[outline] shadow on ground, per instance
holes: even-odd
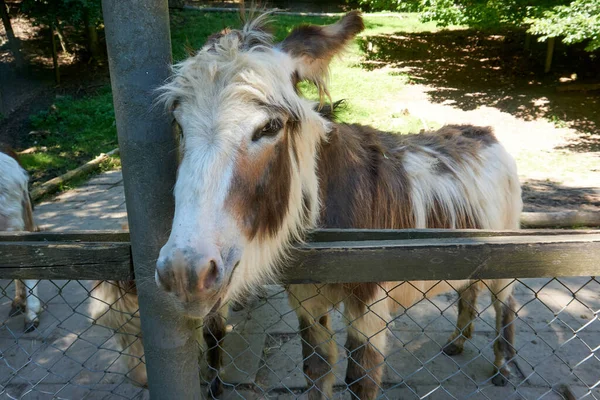
[[[533,212],[542,211],[547,212],[569,210],[596,210],[600,205],[600,190],[596,187],[571,187],[559,184],[549,180],[544,180],[526,179],[522,184],[522,196],[524,204],[524,211]]]
[[[566,85],[559,80],[570,80],[576,73],[577,83],[600,82],[600,59],[595,55],[591,55],[578,46],[556,45],[552,74],[543,74],[545,44],[533,42],[529,51],[524,50],[525,34],[519,31],[506,31],[501,34],[491,34],[471,29],[416,33],[400,32],[390,35],[378,35],[360,39],[360,45],[367,57],[362,67],[369,69],[391,67],[409,74],[413,81],[434,87],[428,94],[431,102],[448,104],[464,110],[471,110],[481,106],[493,107],[525,120],[532,120],[542,117],[554,122],[558,126],[574,128],[580,136],[567,146],[569,150],[579,152],[600,151],[600,92],[571,91],[565,92],[556,90],[558,86]]]

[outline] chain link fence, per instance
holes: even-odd
[[[130,353],[137,343],[141,343],[139,331],[139,316],[137,312],[126,316],[125,321],[138,326],[137,334],[126,333],[126,326],[109,328],[96,323],[93,317],[93,310],[109,309],[107,303],[97,295],[99,283],[92,281],[62,280],[49,280],[35,281],[35,286],[26,286],[27,296],[35,296],[35,291],[42,305],[38,327],[31,327],[25,321],[25,316],[18,307],[11,307],[15,296],[15,280],[0,280],[0,399],[57,399],[120,398],[131,399],[146,398],[148,394],[129,377],[133,357],[140,364],[144,361]],[[124,337],[129,346],[119,346]]]
[[[494,342],[497,336],[495,314],[491,296],[483,291],[477,300],[473,334],[465,343],[463,353],[450,357],[443,350],[456,325],[458,304],[457,290],[453,290],[431,298],[421,295],[419,301],[406,307],[400,306],[393,318],[386,318],[382,333],[386,336],[388,345],[381,363],[385,369],[376,396],[391,399],[543,399],[600,398],[600,281],[593,277],[514,280],[515,341],[514,358],[510,360],[512,375],[505,386],[496,386],[491,382],[494,371]],[[90,281],[38,281],[38,294],[43,306],[39,326],[28,333],[24,332],[24,316],[8,314],[14,297],[14,281],[1,280],[0,314],[4,316],[0,330],[0,397],[20,399],[148,398],[148,392],[134,382],[145,368],[141,347],[138,310],[129,314],[119,305],[119,326],[97,317],[117,302],[136,300],[125,285],[118,288],[125,297],[109,299],[101,291],[98,283]],[[355,399],[346,383],[348,355],[344,347],[347,341],[347,324],[356,329],[355,321],[349,321],[345,306],[349,298],[329,298],[323,285],[314,285],[314,297],[290,300],[287,291],[281,286],[269,285],[243,305],[235,305],[224,321],[227,333],[223,339],[208,345],[222,350],[222,367],[217,374],[224,390],[219,398],[272,398],[291,399],[305,396],[312,385],[307,383],[303,363],[308,359],[302,349],[306,336],[302,332],[310,327],[298,323],[297,310],[317,297],[330,305],[331,310],[312,317],[321,324],[326,313],[329,317],[331,334],[322,337],[320,345],[328,342],[339,350],[337,359],[322,357],[330,365],[333,376],[334,398]],[[203,395],[207,394],[214,374],[205,361],[201,361]],[[365,306],[365,312],[377,313],[378,308],[373,304]],[[209,350],[206,341],[199,344],[206,354]]]

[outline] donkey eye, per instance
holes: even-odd
[[[277,135],[284,125],[280,119],[272,119],[266,124],[261,128],[255,131],[252,137],[252,141],[257,141],[261,138],[266,136],[267,137],[271,137]]]

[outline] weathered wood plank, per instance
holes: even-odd
[[[600,233],[600,230],[563,230],[553,229],[537,230],[533,229],[527,230],[512,230],[498,231],[469,229],[459,230],[437,229],[419,229],[385,230],[349,229],[321,229],[310,232],[307,238],[307,242],[329,242],[352,241],[385,240],[433,239],[458,238],[489,237],[525,236],[576,235]]]
[[[394,240],[450,238],[473,237],[520,236],[573,235],[600,233],[600,230],[558,230],[554,229],[538,230],[533,229],[529,230],[503,231],[475,230],[420,229],[391,230],[341,229],[319,229],[308,233],[307,242],[330,242],[376,240]],[[99,231],[92,230],[86,231],[53,232],[49,231],[33,232],[0,232],[0,242],[14,241],[23,242],[27,241],[54,242],[129,242],[130,238],[128,231],[118,230],[107,230]]]
[[[526,231],[504,232],[428,230],[378,231],[341,231],[329,230],[312,233],[311,241],[295,249],[284,273],[286,282],[347,282],[432,279],[498,278],[511,278],[600,275],[600,231]],[[39,279],[102,279],[123,280],[132,278],[131,255],[127,232],[120,231],[61,234],[44,232],[0,235],[0,278]]]
[[[58,232],[43,231],[39,232],[0,232],[0,242],[73,242],[130,242],[129,232],[121,230],[107,230],[97,231],[91,230],[89,231],[80,231]]]
[[[80,279],[125,280],[133,278],[130,247],[129,243],[96,242],[92,243],[62,242],[10,242],[0,242],[0,278],[25,279]]]
[[[283,272],[286,283],[301,283],[369,282],[378,281],[501,278],[514,278],[600,275],[600,234],[492,237],[349,242],[309,243],[297,249],[291,256],[291,261]]]
[[[521,213],[521,225],[533,228],[559,228],[580,226],[581,227],[595,227],[600,226],[600,213],[588,211],[571,211],[551,212],[546,213],[536,212]]]

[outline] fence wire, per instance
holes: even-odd
[[[0,389],[0,398],[19,399],[85,399],[94,398],[135,399],[148,397],[146,391],[129,377],[133,357],[139,365],[143,360],[129,352],[140,339],[139,328],[137,334],[128,334],[123,327],[106,327],[95,323],[94,310],[100,315],[109,307],[105,300],[97,296],[98,282],[73,280],[63,281],[22,281],[26,289],[26,296],[40,299],[42,311],[39,315],[39,325],[35,326],[25,321],[25,301],[15,308],[12,304],[15,298],[15,280],[0,280]],[[139,327],[139,316],[135,308],[132,314],[126,316],[125,320]],[[123,336],[130,346],[122,347]]]
[[[514,356],[504,361],[510,364],[512,372],[505,386],[494,386],[494,342],[497,337],[495,310],[492,297],[484,289],[479,297],[473,313],[474,332],[466,341],[462,353],[450,356],[443,350],[456,327],[459,299],[457,289],[432,297],[426,296],[445,282],[433,284],[412,304],[398,302],[399,294],[416,287],[408,282],[386,287],[381,298],[364,306],[362,315],[350,312],[346,307],[362,296],[359,291],[333,296],[325,285],[312,285],[312,292],[300,298],[280,286],[270,285],[243,304],[236,304],[222,320],[227,332],[224,338],[203,335],[204,326],[198,326],[199,345],[208,359],[218,347],[223,360],[217,372],[201,357],[202,396],[208,395],[215,374],[223,389],[219,399],[305,398],[309,390],[320,394],[320,381],[331,371],[334,399],[360,398],[347,383],[348,355],[355,361],[360,359],[359,348],[347,352],[348,334],[379,344],[384,334],[387,344],[386,349],[375,349],[384,357],[362,373],[367,376],[383,365],[383,375],[377,386],[377,399],[600,399],[600,282],[594,277],[521,279],[513,281],[515,303],[506,303],[517,316],[511,323],[515,330]],[[0,281],[0,315],[6,316],[0,328],[0,395],[9,398],[64,398],[69,399],[98,398],[148,398],[148,391],[133,382],[144,368],[137,310],[129,314],[116,304],[126,298],[110,299],[100,294],[96,283],[80,281],[39,281],[37,294],[43,305],[39,327],[24,333],[24,315],[8,315],[14,295],[14,281]],[[383,321],[381,330],[368,327],[369,332],[360,332],[362,318],[366,313]],[[98,317],[98,309],[108,310],[109,306],[120,309],[119,325]],[[316,326],[323,333],[323,323],[332,330],[315,341],[307,333]],[[322,348],[337,348],[338,357],[334,359],[323,353]],[[297,313],[314,313],[308,322],[299,323]],[[384,315],[387,303],[396,304],[395,314]],[[326,366],[315,379],[314,365]],[[315,313],[315,303],[328,305]],[[316,349],[306,346],[311,340]]]

